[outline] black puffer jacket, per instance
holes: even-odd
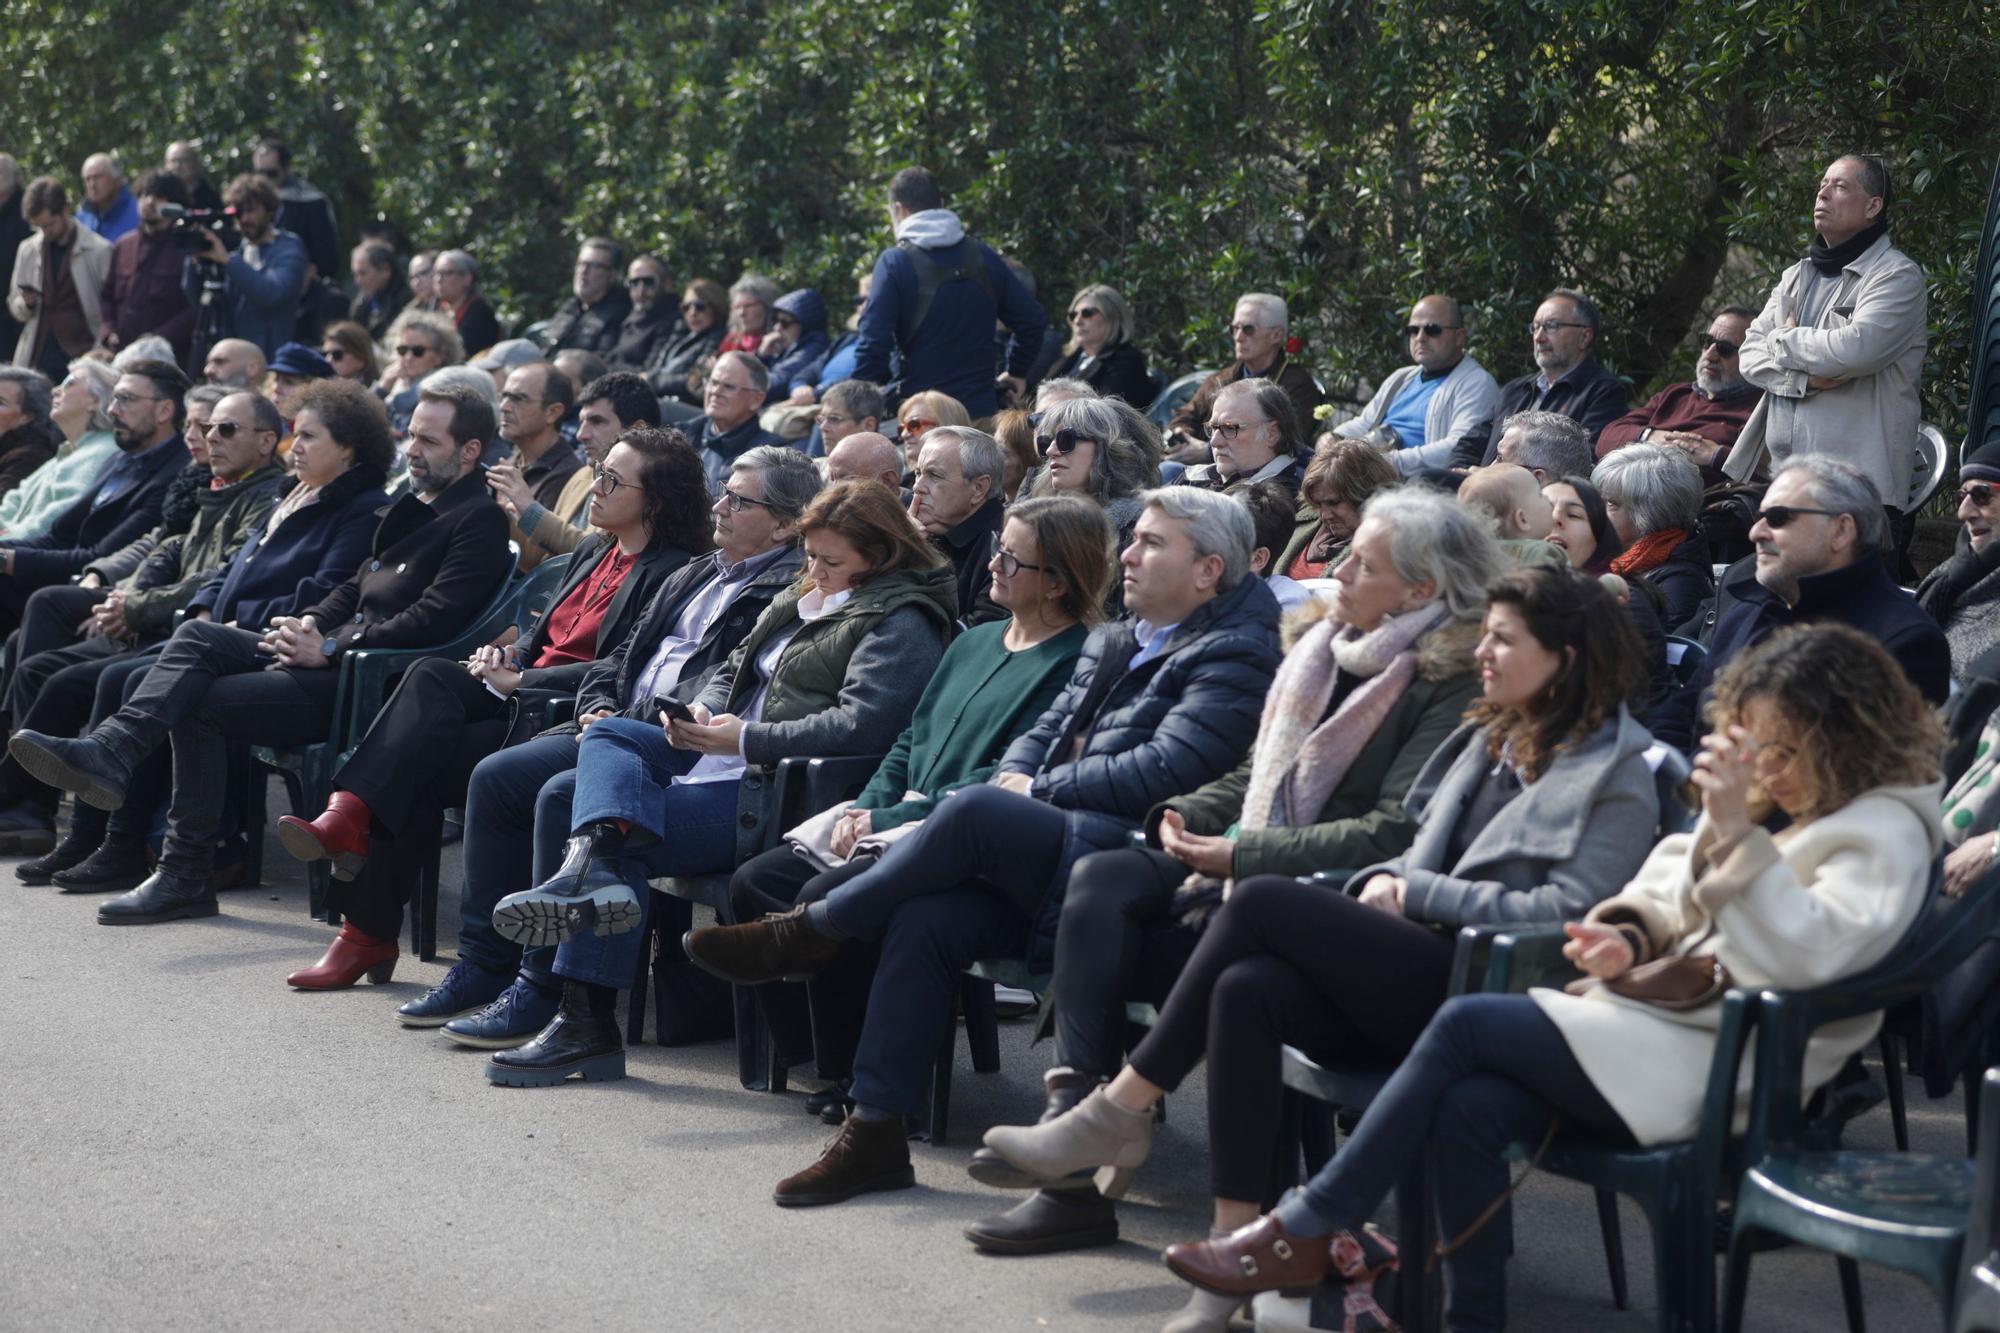
[[[1102,626],[1089,637],[1067,687],[1037,723],[1008,748],[998,771],[1031,776],[1033,796],[1067,812],[1066,842],[1061,863],[1037,912],[1028,961],[1039,972],[1052,968],[1055,933],[1070,867],[1082,854],[1119,845],[1142,823],[1152,806],[1227,774],[1244,758],[1256,733],[1267,692],[1280,659],[1277,602],[1261,579],[1247,579],[1182,620],[1160,655],[1132,670],[1127,665],[1139,646],[1129,619]]]

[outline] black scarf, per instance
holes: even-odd
[[[1837,246],[1828,247],[1817,234],[1808,249],[1806,258],[1821,273],[1829,277],[1837,275],[1886,233],[1889,228],[1884,214],[1868,227]]]

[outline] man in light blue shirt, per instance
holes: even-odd
[[[1488,423],[1500,390],[1492,376],[1465,349],[1468,336],[1461,305],[1448,295],[1429,295],[1415,303],[1404,329],[1412,364],[1389,375],[1360,413],[1334,426],[1334,435],[1367,441],[1386,451],[1402,476],[1447,465],[1457,441]]]

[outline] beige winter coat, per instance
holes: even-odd
[[[43,235],[37,230],[22,241],[17,251],[7,295],[8,309],[24,326],[16,348],[14,364],[27,366],[36,344],[41,311],[40,303],[31,308],[21,298],[20,289],[23,285],[40,290],[43,284]],[[111,247],[101,237],[79,224],[73,228],[71,270],[86,326],[94,332],[101,327],[100,295],[110,267]]]
[[[1724,474],[1741,483],[1796,454],[1815,454],[1852,464],[1875,484],[1885,505],[1901,509],[1908,503],[1920,415],[1919,386],[1927,341],[1927,290],[1922,270],[1884,235],[1844,268],[1816,326],[1791,327],[1810,262],[1802,260],[1787,270],[1746,336],[1739,360],[1743,378],[1766,391],[1727,457]],[[1809,390],[1809,377],[1848,379],[1840,388]]]
[[[1941,842],[1941,783],[1874,789],[1827,816],[1771,835],[1755,827],[1732,846],[1721,846],[1704,815],[1692,833],[1663,839],[1625,890],[1593,907],[1586,920],[1638,926],[1648,941],[1647,959],[1685,951],[1718,956],[1738,988],[1810,988],[1857,974],[1882,959],[1914,919],[1923,901]],[[1643,1145],[1688,1140],[1696,1134],[1722,1005],[1675,1012],[1619,997],[1601,986],[1580,997],[1543,989],[1530,993],[1558,1028],[1591,1081]],[[1879,1014],[1822,1026],[1810,1039],[1803,1078],[1808,1091],[1826,1083],[1879,1029]],[[1738,1085],[1738,1122],[1746,1115],[1753,1063],[1746,1059]],[[1712,920],[1716,931],[1694,948]]]

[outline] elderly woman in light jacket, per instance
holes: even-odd
[[[1735,660],[1717,685],[1714,722],[1695,767],[1704,812],[1692,833],[1665,838],[1625,889],[1567,926],[1566,954],[1587,975],[1568,990],[1460,997],[1445,1006],[1332,1163],[1273,1212],[1226,1237],[1169,1248],[1167,1263],[1195,1285],[1235,1293],[1313,1285],[1326,1273],[1329,1233],[1360,1227],[1429,1140],[1435,1145],[1442,1234],[1464,1242],[1449,1256],[1451,1328],[1496,1329],[1504,1323],[1504,1235],[1477,1222],[1507,1186],[1506,1146],[1543,1140],[1554,1120],[1616,1142],[1655,1145],[1695,1135],[1725,986],[1797,988],[1831,985],[1880,961],[1919,913],[1940,844],[1939,724],[1917,690],[1877,642],[1841,625],[1786,628]],[[1634,967],[1673,956],[1711,956],[1721,967],[1710,1002],[1670,1010],[1640,998]],[[1825,1025],[1808,1043],[1805,1084],[1820,1087],[1878,1030],[1878,1015]],[[1763,821],[1776,812],[1790,819],[1776,834]]]

